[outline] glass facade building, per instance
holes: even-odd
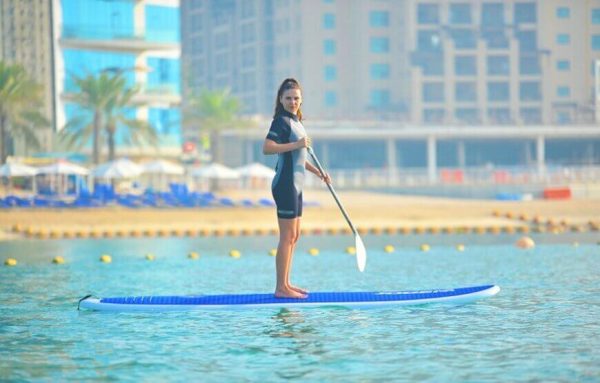
[[[56,0],[55,5],[58,11],[57,27],[58,31],[57,72],[59,92],[57,105],[58,113],[63,119],[58,125],[59,129],[74,116],[80,113],[77,105],[69,103],[69,95],[77,91],[73,78],[108,71],[120,71],[126,78],[129,86],[137,86],[141,89],[136,101],[144,105],[127,111],[127,115],[147,122],[159,133],[159,153],[166,155],[177,155],[181,150],[182,138],[180,122],[181,85],[179,0],[154,2],[150,0],[134,1],[117,0],[113,1],[93,0]],[[153,153],[153,148],[140,151],[128,146],[126,137],[117,135],[117,153],[122,155],[135,154],[145,155]]]

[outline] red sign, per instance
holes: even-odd
[[[195,143],[188,141],[183,144],[183,148],[182,148],[184,153],[190,153],[195,151],[196,150],[196,146]]]

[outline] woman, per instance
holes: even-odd
[[[306,298],[307,291],[290,283],[289,277],[294,250],[300,234],[300,218],[302,214],[302,192],[305,169],[315,174],[327,183],[331,182],[328,174],[322,175],[317,168],[307,161],[307,149],[311,144],[311,140],[307,135],[301,122],[302,118],[301,106],[302,102],[302,93],[298,81],[292,78],[288,78],[281,84],[277,93],[274,116],[270,129],[263,146],[263,154],[279,154],[275,175],[272,185],[272,192],[277,208],[277,212],[280,235],[276,258],[276,283],[275,296],[282,298]]]

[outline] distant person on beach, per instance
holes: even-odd
[[[305,169],[311,172],[329,184],[331,180],[328,174],[322,175],[317,168],[307,161],[307,147],[311,147],[311,140],[307,135],[302,123],[302,92],[298,81],[292,78],[288,78],[283,81],[278,90],[275,102],[275,110],[273,120],[263,146],[263,154],[278,154],[278,159],[275,176],[272,183],[272,192],[277,208],[277,212],[280,235],[276,258],[276,281],[275,296],[283,298],[307,298],[307,291],[290,283],[289,278],[294,250],[300,234],[300,218],[302,214],[302,192],[304,181]]]

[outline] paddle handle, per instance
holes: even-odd
[[[327,186],[338,206],[347,222],[354,234],[357,234],[357,231],[350,219],[338,197],[333,187],[330,183],[326,183]],[[324,178],[325,176],[325,172],[323,168],[315,154],[312,147],[307,147],[308,152],[312,158],[319,171]]]

